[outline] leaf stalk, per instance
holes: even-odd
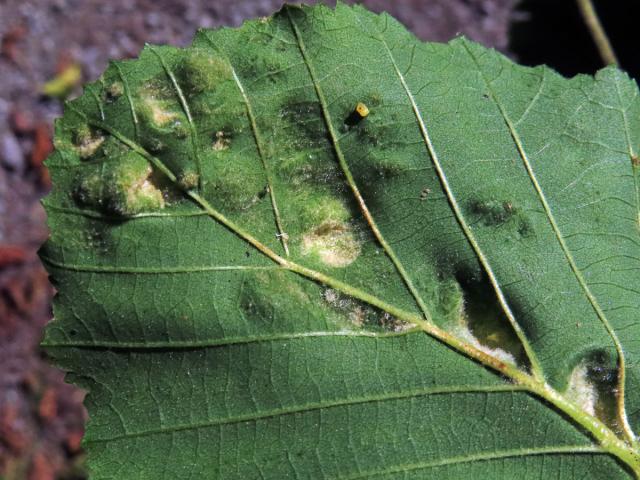
[[[580,12],[598,50],[601,58],[605,65],[614,65],[618,67],[619,63],[610,41],[601,23],[594,6],[592,0],[577,0],[577,2]]]

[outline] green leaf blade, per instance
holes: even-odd
[[[623,402],[633,428],[638,422],[635,297],[638,203],[635,159],[639,134],[637,88],[623,73],[607,68],[595,78],[564,79],[549,70],[518,67],[498,55],[461,39],[446,45],[420,44],[391,18],[340,5],[336,9],[288,7],[270,19],[247,23],[238,30],[200,31],[191,48],[147,47],[138,61],[114,63],[88,93],[69,105],[56,133],[56,152],[48,161],[55,187],[46,201],[52,234],[41,255],[59,292],[44,344],[74,382],[90,390],[87,400],[91,418],[85,441],[94,478],[422,478],[427,475],[514,477],[553,472],[561,478],[580,478],[579,471],[621,479],[639,469]],[[358,104],[367,105],[368,115],[358,115]]]
[[[95,408],[85,445],[95,460],[93,468],[96,475],[133,475],[148,479],[158,475],[187,475],[191,470],[195,477],[247,478],[261,471],[267,479],[293,475],[291,468],[311,478],[356,478],[415,466],[423,474],[436,474],[441,460],[475,455],[490,458],[519,450],[524,458],[540,447],[552,450],[591,448],[587,438],[536,401],[513,386],[498,384],[492,374],[479,375],[452,351],[443,357],[437,344],[419,334],[395,339],[319,338],[263,342],[197,350],[93,353],[82,350],[75,352],[76,360],[94,366],[82,372],[91,380],[78,380],[92,391],[93,402],[110,405],[109,409]],[[515,434],[486,437],[486,428],[510,430]],[[117,385],[106,372],[110,370],[120,372]],[[442,383],[445,373],[452,381]],[[414,354],[425,361],[417,363]]]

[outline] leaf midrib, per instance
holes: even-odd
[[[45,255],[41,255],[42,261],[56,268],[72,271],[97,273],[114,274],[156,275],[205,273],[218,271],[251,270],[259,271],[262,270],[286,270],[285,267],[278,265],[211,265],[160,267],[113,266],[109,265],[85,264],[74,264],[56,261]]]

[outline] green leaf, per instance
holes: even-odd
[[[610,67],[591,77],[564,78],[545,68],[525,68],[462,38],[445,45],[420,43],[392,18],[339,4],[335,11],[324,7],[285,7],[279,14],[233,29],[201,30],[190,48],[146,47],[138,60],[114,62],[81,98],[69,103],[56,129],[56,151],[48,161],[55,188],[45,201],[52,233],[41,254],[58,292],[44,346],[73,382],[88,390],[89,421],[85,441],[92,478],[269,478],[631,478],[640,476],[640,452],[633,432],[640,426],[640,324],[637,320],[640,266],[638,163],[640,112],[637,86],[623,73]]]

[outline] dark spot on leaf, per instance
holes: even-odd
[[[161,140],[157,138],[153,137],[145,137],[141,142],[143,146],[149,151],[153,153],[157,153],[163,150],[165,146]]]
[[[523,238],[527,238],[532,237],[535,233],[531,224],[527,218],[521,215],[519,218],[519,223],[517,231],[519,235]]]
[[[269,191],[269,187],[268,186],[264,186],[266,187],[257,194],[257,195],[260,200],[262,200],[266,196]]]
[[[292,138],[293,144],[299,148],[316,148],[329,142],[329,137],[323,119],[321,107],[318,102],[304,101],[293,101],[288,103],[279,111],[282,118],[288,125],[287,129]]]
[[[455,278],[462,291],[464,306],[464,314],[467,326],[472,335],[483,345],[491,349],[500,349],[512,355],[518,364],[530,368],[529,363],[522,346],[506,315],[486,274],[478,272],[473,273],[466,269],[460,269],[455,273]],[[509,306],[516,318],[520,319],[518,306],[506,295]]]
[[[376,107],[382,104],[382,95],[378,92],[373,92],[369,95],[368,99],[368,103],[373,107]]]
[[[599,418],[606,424],[615,431],[622,432],[622,428],[618,423],[616,412],[617,406],[616,398],[617,392],[618,368],[614,355],[603,349],[597,349],[590,352],[580,361],[586,368],[586,378],[593,386],[597,394],[597,398],[595,406],[595,414]]]
[[[122,223],[122,221],[115,218],[111,219],[105,219],[99,222],[91,221],[85,230],[85,239],[88,247],[91,248],[94,253],[101,255],[105,255],[110,252],[113,245],[111,230]]]
[[[111,103],[113,102],[123,95],[124,91],[124,86],[122,82],[117,81],[112,83],[105,87],[104,92],[104,98],[106,102]]]
[[[507,201],[487,200],[488,201],[475,200],[470,203],[469,208],[470,212],[486,226],[495,226],[503,224],[509,220],[514,215],[515,211],[512,203]]]
[[[468,203],[468,211],[470,212],[471,218],[483,225],[489,227],[508,226],[519,236],[523,238],[530,238],[534,233],[533,228],[527,216],[512,201],[506,200],[474,200]]]

